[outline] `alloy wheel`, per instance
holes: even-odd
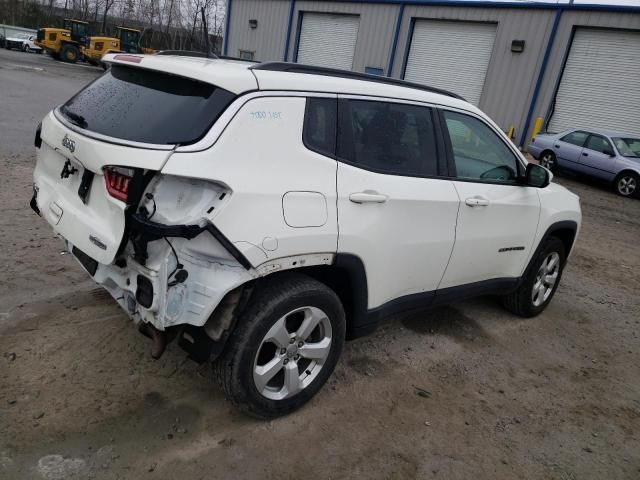
[[[617,187],[619,193],[624,196],[629,196],[633,195],[636,190],[637,186],[637,182],[634,177],[629,175],[625,175],[618,180]]]
[[[544,303],[549,298],[558,279],[560,267],[560,255],[556,252],[551,252],[546,256],[537,273],[531,295],[533,306],[538,307]]]
[[[553,169],[554,165],[554,161],[553,154],[549,153],[547,153],[541,157],[541,162],[540,162],[542,166],[550,170]]]
[[[318,375],[328,359],[332,342],[332,327],[328,317],[320,308],[307,306],[293,310],[277,320],[262,340],[254,361],[253,379],[257,391],[263,396],[272,400],[281,400],[295,395],[310,385]]]

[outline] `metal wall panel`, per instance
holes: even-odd
[[[288,21],[289,0],[236,0],[232,2],[229,41],[227,54],[231,56],[239,56],[239,50],[255,51],[255,59],[261,61],[276,60],[280,62],[283,58],[284,46]],[[254,29],[250,28],[249,22],[252,18],[258,21],[258,26]]]
[[[353,64],[353,70],[364,73],[366,67],[382,68],[386,76],[387,72],[387,65],[391,49],[396,18],[399,6],[393,5],[358,3],[347,3],[327,1],[297,1],[294,14],[290,42],[289,60],[293,61],[296,44],[298,25],[297,20],[300,12],[323,12],[349,14],[356,14],[360,16],[360,23]],[[320,44],[317,48],[323,48]]]
[[[553,107],[553,101],[562,73],[563,67],[569,51],[574,29],[581,27],[591,27],[617,29],[640,30],[640,14],[625,12],[627,13],[599,11],[564,11],[561,18],[557,33],[540,90],[540,95],[535,105],[533,118],[540,117],[547,118]],[[612,72],[616,76],[619,72]]]
[[[495,120],[504,131],[513,125],[518,136],[525,123],[530,100],[541,65],[544,52],[553,21],[554,12],[550,10],[530,10],[510,8],[458,7],[436,6],[406,6],[399,35],[393,71],[393,77],[402,77],[412,23],[418,19],[440,19],[475,22],[497,23],[496,37],[478,106]],[[525,47],[522,53],[511,53],[511,40],[525,40]]]
[[[489,7],[406,5],[400,27],[392,76],[401,77],[411,25],[414,18],[491,22],[498,24],[495,43],[484,84],[479,107],[485,111],[505,130],[514,124],[518,140],[522,134],[556,13],[554,9],[500,8]],[[299,11],[347,13],[360,15],[360,24],[353,65],[354,70],[364,72],[366,67],[382,68],[386,76],[398,14],[401,9],[400,4],[362,3],[327,1],[297,0],[290,33],[288,57],[291,62],[295,55]],[[237,55],[240,48],[256,51],[256,58],[260,60],[281,60],[284,49],[290,2],[286,0],[233,0],[229,54]],[[575,25],[614,28],[640,29],[640,14],[629,12],[566,10],[562,16],[532,117],[545,116],[549,110]],[[524,53],[511,53],[511,40],[525,40]],[[247,21],[251,18],[259,19],[259,28],[250,33]]]

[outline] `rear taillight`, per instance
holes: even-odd
[[[35,135],[34,144],[37,149],[41,148],[42,141],[41,137],[41,133],[42,125],[40,122],[37,127]]]
[[[115,198],[126,202],[128,198],[131,182],[135,172],[133,169],[113,166],[107,166],[103,168],[105,183],[108,193]]]

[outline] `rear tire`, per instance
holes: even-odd
[[[293,412],[312,398],[325,383],[333,371],[341,353],[345,337],[345,316],[342,304],[336,294],[325,285],[307,276],[293,273],[280,275],[257,285],[247,306],[238,318],[238,325],[229,340],[222,355],[213,363],[214,376],[221,386],[227,398],[237,407],[249,415],[263,419],[273,418]]]
[[[557,168],[557,160],[555,154],[551,150],[547,150],[542,152],[540,156],[540,165],[548,169],[553,172],[555,172]]]
[[[528,267],[517,290],[510,294],[503,297],[504,307],[511,312],[522,317],[532,317],[537,315],[545,309],[553,297],[561,279],[566,257],[564,245],[560,239],[552,236],[545,241]]]
[[[70,63],[76,63],[79,58],[80,54],[78,49],[75,45],[67,44],[62,47],[60,54],[60,58],[64,61]]]
[[[626,197],[637,197],[640,193],[640,176],[633,172],[623,172],[618,175],[614,181],[614,188],[617,194]]]

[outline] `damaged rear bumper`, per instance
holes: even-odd
[[[148,220],[144,215],[135,214],[130,217],[127,240],[114,264],[107,265],[96,262],[73,245],[67,241],[67,248],[91,275],[96,282],[105,288],[136,323],[145,322],[160,331],[180,325],[204,326],[226,294],[258,275],[244,255],[210,222],[203,225],[166,225]]]

